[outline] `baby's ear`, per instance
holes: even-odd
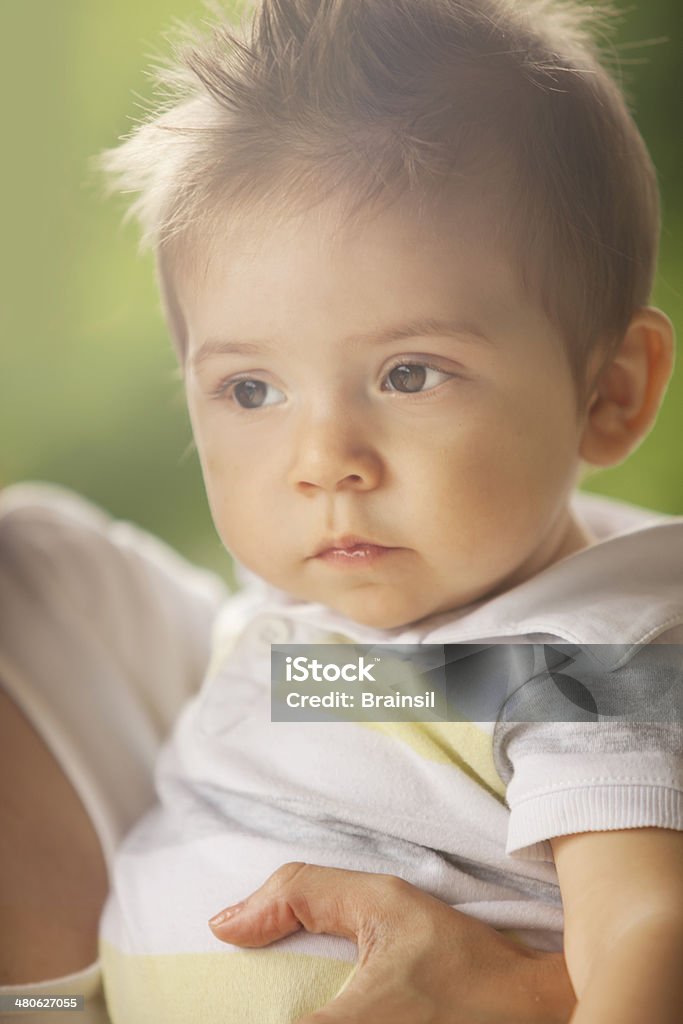
[[[581,458],[591,465],[605,467],[619,464],[640,444],[653,426],[673,369],[675,344],[674,328],[665,313],[653,307],[642,307],[635,312],[619,346],[599,374],[587,405],[585,424],[579,451]]]

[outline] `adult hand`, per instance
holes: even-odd
[[[343,936],[358,944],[358,967],[345,989],[324,1008],[300,1020],[297,1024],[560,1024],[568,1021],[576,1000],[561,954],[539,952],[517,943],[479,921],[459,912],[398,877],[314,866],[298,862],[282,865],[250,898],[212,918],[211,927],[217,938],[241,947],[263,947],[302,928],[310,932]]]

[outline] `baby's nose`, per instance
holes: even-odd
[[[353,490],[366,491],[377,487],[382,477],[382,462],[377,448],[370,440],[368,432],[358,423],[354,424],[348,419],[340,420],[330,415],[326,415],[304,425],[294,441],[294,451],[289,473],[289,482],[302,493],[313,493],[320,490],[331,491]]]

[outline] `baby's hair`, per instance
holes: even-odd
[[[563,336],[580,395],[588,357],[599,345],[607,357],[621,338],[635,309],[648,302],[656,267],[659,226],[659,203],[655,169],[618,85],[602,64],[596,39],[617,15],[611,7],[556,0],[265,0],[241,6],[241,27],[214,1],[211,22],[202,30],[185,30],[170,62],[155,69],[164,94],[158,106],[116,147],[99,158],[114,190],[138,193],[130,211],[142,225],[142,243],[155,249],[169,319],[181,362],[186,344],[184,324],[174,293],[174,275],[198,264],[221,225],[265,211],[271,223],[329,197],[344,198],[344,217],[349,219],[369,208],[407,196],[420,207],[476,181],[481,200],[501,208],[496,237],[512,258],[525,292],[534,296]]]

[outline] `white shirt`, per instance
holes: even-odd
[[[677,643],[683,636],[683,518],[658,516],[602,499],[577,495],[576,509],[598,541],[500,596],[404,629],[381,631],[357,624],[321,605],[298,601],[243,572],[244,591],[230,599],[216,621],[214,660],[201,689],[184,710],[157,766],[156,781],[161,803],[131,834],[117,857],[114,888],[101,928],[111,972],[107,989],[122,1018],[133,1010],[124,993],[131,991],[157,1015],[183,997],[175,983],[175,958],[189,954],[202,958],[227,949],[207,931],[204,917],[254,891],[280,864],[291,860],[400,875],[458,909],[543,949],[561,949],[563,921],[559,889],[548,839],[568,832],[646,826],[683,829],[683,777],[680,724],[638,725],[608,722],[595,728],[570,722],[511,722],[497,728],[494,722],[368,723],[270,722],[270,644],[275,643],[446,643],[518,639],[604,645],[605,671],[620,670],[644,643]],[[356,948],[342,939],[298,933],[259,953],[263,971],[279,952],[309,957],[312,986],[317,962],[353,960]],[[243,959],[226,955],[220,966],[233,1000],[241,998]],[[146,990],[135,961],[152,956],[155,964],[155,991]],[[302,967],[298,982],[305,986],[309,968]]]

